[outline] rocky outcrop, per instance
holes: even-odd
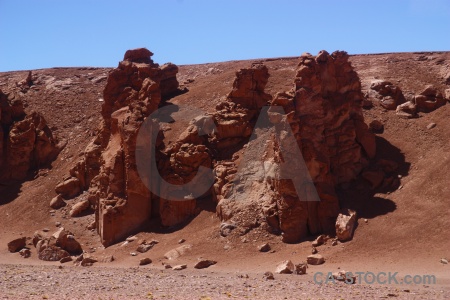
[[[415,96],[414,101],[418,111],[425,112],[430,112],[446,104],[446,101],[444,97],[441,92],[438,91],[434,86],[430,85],[429,85],[422,91],[417,95]]]
[[[1,126],[0,135],[0,181],[9,180],[24,180],[30,170],[41,167],[48,164],[55,159],[60,150],[54,137],[43,116],[38,112],[25,113],[22,101],[12,94],[6,95],[0,91],[0,122]]]
[[[242,158],[216,166],[217,181],[214,187],[214,191],[219,202],[217,210],[222,220],[242,226],[248,230],[262,224],[269,224],[269,230],[282,231],[284,242],[296,242],[309,234],[334,233],[336,220],[339,210],[339,204],[334,186],[353,180],[376,154],[375,137],[364,122],[361,107],[363,97],[358,76],[349,63],[347,52],[336,52],[330,55],[326,51],[322,51],[316,56],[305,54],[301,56],[296,75],[294,89],[287,93],[279,93],[271,103],[270,109],[264,112],[276,132],[256,128],[257,139],[251,141],[246,147]],[[243,133],[246,116],[242,114],[239,133]],[[232,166],[240,162],[239,167]],[[229,176],[233,179],[223,180]],[[262,100],[257,104],[264,105]]]
[[[373,82],[372,81],[370,88],[371,90],[369,94],[378,100],[382,107],[389,110],[396,110],[397,106],[405,102],[405,98],[400,88],[388,81],[382,80],[378,80]]]
[[[110,245],[130,235],[154,216],[159,217],[163,226],[175,226],[187,220],[196,213],[197,199],[210,196],[217,201],[217,212],[224,224],[232,224],[241,234],[261,225],[270,231],[282,233],[284,242],[295,242],[307,235],[333,232],[339,208],[334,186],[352,180],[375,154],[375,138],[362,118],[361,104],[363,99],[359,78],[352,68],[345,52],[336,52],[331,55],[324,51],[315,57],[309,54],[301,55],[293,91],[281,93],[274,99],[264,91],[269,75],[268,68],[259,62],[238,71],[231,91],[225,100],[218,104],[214,113],[195,118],[178,138],[163,145],[164,136],[156,121],[164,118],[163,109],[157,111],[163,97],[168,97],[177,86],[176,77],[177,67],[171,64],[160,67],[151,61],[148,50],[138,49],[127,52],[122,62],[110,73],[104,92],[103,119],[97,136],[87,148],[82,159],[70,172],[71,176],[58,186],[59,193],[74,194],[89,187],[89,205],[96,210],[96,226],[104,245]],[[157,167],[140,160],[140,152],[153,151]],[[141,133],[154,137],[143,141],[137,136]],[[138,171],[142,163],[145,167],[145,174]],[[64,190],[70,183],[74,189]]]
[[[160,197],[151,194],[146,183],[142,181],[137,168],[136,154],[137,148],[137,136],[142,125],[149,115],[157,110],[162,99],[178,93],[178,82],[175,78],[179,68],[173,64],[167,64],[161,67],[150,59],[153,53],[144,48],[127,51],[118,67],[109,74],[103,97],[102,115],[103,119],[96,137],[87,147],[82,158],[70,171],[70,177],[56,187],[56,192],[67,198],[74,197],[82,191],[88,189],[89,193],[88,202],[82,200],[82,210],[87,209],[86,205],[95,208],[97,230],[104,245],[110,245],[124,238],[148,221],[152,215],[164,215],[165,205],[153,205],[158,203]],[[175,221],[163,219],[163,225],[170,225],[184,219],[184,215],[175,217]],[[183,161],[183,157],[177,156],[181,162],[175,166],[183,170],[183,163],[190,167],[190,162]],[[187,151],[201,151],[201,149],[182,148],[180,144],[180,148],[172,152]],[[154,141],[149,141],[149,149],[155,148]],[[73,206],[73,215],[77,215],[78,207]],[[157,181],[153,181],[156,190],[160,190]],[[153,128],[156,133],[160,130],[156,123]]]

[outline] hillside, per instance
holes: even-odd
[[[450,86],[450,52],[432,52],[427,53],[399,53],[350,56],[350,61],[361,81],[363,94],[368,95],[374,107],[362,109],[366,124],[378,119],[384,126],[384,131],[376,133],[377,154],[375,159],[388,159],[398,163],[399,186],[395,189],[372,188],[361,178],[337,189],[340,206],[356,210],[359,218],[353,239],[337,246],[326,245],[318,247],[319,253],[325,256],[326,264],[309,267],[307,276],[298,276],[302,284],[311,281],[313,272],[336,271],[338,267],[345,270],[380,272],[397,271],[402,274],[435,274],[438,279],[438,287],[429,286],[436,292],[444,288],[447,298],[450,294],[449,266],[440,262],[441,258],[450,259],[449,231],[450,187],[447,173],[450,168],[450,103],[429,112],[419,112],[417,118],[400,118],[394,110],[387,110],[372,96],[371,85],[376,80],[386,80],[400,88],[404,95],[417,95],[431,84],[443,94]],[[115,261],[95,266],[120,267],[135,267],[144,255],[130,256],[137,245],[132,243],[123,246],[119,243],[106,248],[102,245],[96,232],[87,229],[94,219],[92,212],[73,219],[68,216],[68,208],[54,210],[49,207],[50,200],[55,197],[55,186],[67,176],[95,134],[101,119],[101,107],[104,102],[103,93],[110,68],[85,68],[32,69],[33,86],[20,94],[28,112],[35,110],[41,112],[58,140],[66,145],[52,165],[40,170],[22,182],[11,182],[0,187],[0,270],[6,264],[33,265],[55,265],[60,263],[44,262],[36,258],[34,246],[30,258],[24,259],[18,254],[10,254],[5,246],[11,240],[20,236],[32,237],[35,231],[47,228],[52,232],[57,230],[56,222],[73,232],[85,250],[100,258],[113,254]],[[264,272],[274,269],[280,261],[291,259],[295,262],[304,261],[311,252],[311,239],[300,243],[288,244],[282,242],[279,235],[270,234],[259,227],[242,236],[235,234],[225,238],[219,233],[220,222],[211,203],[204,201],[199,204],[200,208],[197,215],[184,225],[169,228],[158,225],[137,234],[139,238],[159,240],[158,244],[147,253],[154,263],[149,267],[163,270],[164,253],[179,246],[178,241],[184,238],[192,247],[192,251],[176,260],[176,264],[187,263],[189,268],[200,256],[218,261],[210,270],[235,277],[235,273],[261,277]],[[256,62],[262,62],[268,69],[270,75],[265,91],[273,97],[279,92],[287,91],[292,88],[299,58],[275,58],[179,66],[178,82],[189,91],[167,101],[176,105],[185,105],[211,113],[232,89],[235,72]],[[0,89],[4,92],[20,92],[16,84],[27,77],[28,71],[0,73]],[[165,132],[165,143],[174,142],[188,124],[180,120]],[[267,242],[272,246],[273,253],[259,253],[256,247]],[[83,194],[67,203],[74,203],[87,195]],[[415,289],[426,290],[423,286],[414,286]],[[435,127],[428,129],[429,123],[435,123]]]

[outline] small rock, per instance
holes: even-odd
[[[125,240],[128,242],[132,242],[138,239],[138,237],[134,236],[130,236],[132,237],[129,237]]]
[[[221,224],[220,229],[220,234],[224,237],[228,236],[236,227],[236,225],[231,223],[225,223],[225,222]]]
[[[58,209],[62,207],[66,206],[66,202],[63,199],[62,195],[57,195],[57,196],[53,198],[50,202],[50,207],[54,209]]]
[[[139,265],[147,265],[153,262],[152,261],[150,258],[144,258],[140,260]]]
[[[390,293],[388,293],[387,296],[390,297],[398,297],[398,294]]]
[[[171,260],[175,259],[191,251],[192,247],[193,246],[189,244],[185,244],[169,251],[166,253],[164,255],[165,258]]]
[[[86,199],[79,202],[72,206],[72,208],[69,213],[71,217],[74,217],[79,216],[79,215],[90,207],[90,202]]]
[[[51,231],[47,228],[43,228],[42,231],[44,232],[48,232]]]
[[[325,243],[327,239],[326,235],[320,235],[312,242],[312,246],[314,247],[317,247],[323,245]]]
[[[224,248],[224,250],[228,250],[232,247],[229,245],[225,245]]]
[[[427,129],[431,129],[435,127],[436,127],[436,123],[431,123],[427,125]]]
[[[194,268],[199,269],[207,268],[211,266],[216,264],[218,262],[211,260],[200,260],[194,267]]]
[[[92,230],[96,228],[96,221],[95,220],[91,222],[87,227],[88,230]]]
[[[81,262],[81,266],[87,267],[88,266],[92,266],[95,262],[96,264],[97,260],[91,257],[85,257]]]
[[[80,186],[80,182],[78,178],[72,177],[71,177],[58,184],[55,188],[55,192],[61,195],[66,198],[73,198],[79,194],[81,190]]]
[[[175,270],[182,270],[187,268],[187,265],[185,264],[181,264],[183,265],[178,265],[173,267],[172,269]]]
[[[109,263],[114,261],[115,259],[113,255],[106,255],[108,256],[104,256],[100,261],[104,263]]]
[[[67,256],[62,258],[58,261],[61,263],[61,264],[72,261],[73,260],[71,256]]]
[[[137,256],[137,253],[133,252],[131,252],[130,255],[133,256]]]
[[[318,249],[317,251],[316,247],[312,247],[311,253],[314,254],[318,253]]]
[[[289,274],[293,273],[295,267],[291,260],[287,260],[285,261],[284,261],[278,265],[275,272],[279,274]]]
[[[397,106],[396,111],[396,115],[402,118],[407,119],[417,117],[417,108],[415,104],[411,102],[406,102],[402,104]]]
[[[440,262],[443,264],[448,264],[449,263],[447,259],[443,258],[441,258]]]
[[[369,123],[369,129],[373,132],[378,133],[382,133],[384,131],[384,127],[383,123],[382,123],[378,120],[373,120],[373,121]]]
[[[332,246],[336,246],[338,244],[337,240],[333,240],[331,244]]]
[[[7,244],[8,250],[9,252],[14,253],[12,252],[17,252],[26,246],[26,237],[20,237],[22,238],[18,238],[11,241]]]
[[[307,258],[307,264],[312,265],[319,265],[324,263],[325,261],[324,257],[322,255],[318,254],[312,254],[314,255],[309,255]]]
[[[267,252],[271,250],[271,248],[269,244],[267,243],[264,244],[259,246],[258,245],[258,250],[261,252]]]
[[[263,276],[264,279],[269,280],[274,280],[274,276],[273,273],[268,271],[269,272],[265,272]]]
[[[295,264],[295,269],[294,273],[300,275],[306,274],[307,264],[305,263]]]
[[[178,244],[181,244],[185,242],[186,240],[182,238],[182,240],[181,238],[178,242]]]
[[[165,269],[170,269],[173,267],[169,264],[164,264]]]
[[[367,224],[368,223],[368,219],[364,219],[364,222]]]
[[[145,241],[143,241],[143,243],[138,246],[136,250],[138,252],[144,253],[148,251],[153,248],[154,245],[158,243],[157,241],[153,240],[149,242]]]
[[[61,225],[61,222],[57,222],[59,221],[55,222],[55,226],[58,227],[62,226]]]
[[[20,249],[19,253],[23,258],[27,258],[31,256],[31,251],[29,249],[25,248],[21,250]]]
[[[342,270],[337,272],[332,273],[333,278],[336,280],[340,281],[344,281],[347,283],[352,283],[352,284],[356,283],[356,276],[346,271]]]

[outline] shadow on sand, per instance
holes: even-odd
[[[340,207],[352,209],[357,212],[359,218],[365,218],[369,219],[392,212],[397,208],[396,203],[387,198],[390,193],[398,189],[400,185],[399,177],[403,177],[408,175],[411,164],[405,161],[405,157],[401,150],[391,144],[384,138],[376,136],[377,154],[371,163],[370,169],[381,169],[377,164],[380,160],[386,160],[394,162],[398,164],[398,168],[391,172],[385,172],[385,178],[383,183],[380,187],[374,188],[367,181],[361,177],[352,182],[350,186],[344,189],[339,187],[337,191],[340,201]]]

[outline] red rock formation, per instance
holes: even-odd
[[[282,231],[284,242],[295,242],[309,234],[334,233],[335,221],[339,211],[338,199],[335,193],[335,186],[353,179],[360,173],[363,167],[375,154],[375,138],[364,122],[361,109],[361,103],[363,99],[359,78],[348,61],[348,55],[344,52],[336,52],[331,55],[322,50],[316,57],[309,54],[301,55],[297,71],[294,90],[289,93],[280,93],[272,102],[273,106],[281,106],[286,113],[286,117],[280,114],[272,107],[269,116],[276,129],[276,134],[271,136],[271,142],[265,143],[254,141],[247,146],[247,151],[252,154],[241,159],[244,169],[234,178],[237,189],[230,188],[226,191],[215,188],[223,198],[218,204],[218,214],[224,221],[237,223],[246,227],[256,226],[263,221],[268,223],[274,229]],[[222,183],[227,167],[216,167],[218,178],[217,183]],[[248,177],[259,178],[256,182],[248,183]],[[263,140],[269,137],[263,131],[258,134],[264,136]],[[288,138],[291,131],[295,139]],[[257,161],[261,157],[263,162],[263,166]],[[301,153],[295,149],[301,149]]]
[[[122,239],[135,231],[153,216],[160,216],[162,225],[171,226],[182,223],[196,212],[196,198],[212,194],[218,203],[217,213],[230,229],[239,226],[245,231],[265,223],[269,230],[281,231],[285,242],[294,242],[309,234],[334,231],[335,223],[339,208],[334,186],[352,180],[375,153],[375,138],[364,122],[361,110],[362,95],[359,79],[348,61],[346,52],[336,52],[331,55],[324,51],[315,57],[307,54],[301,56],[293,92],[279,94],[272,102],[272,97],[264,92],[269,76],[268,70],[263,64],[254,64],[249,68],[238,71],[231,91],[226,100],[219,104],[212,115],[196,117],[176,140],[166,146],[161,143],[163,135],[160,130],[157,139],[137,143],[139,130],[149,133],[157,132],[159,128],[154,120],[150,122],[150,127],[142,126],[157,109],[164,92],[168,97],[178,86],[176,79],[177,66],[169,65],[160,68],[152,62],[147,51],[140,49],[127,53],[117,69],[111,72],[104,92],[103,119],[98,135],[86,149],[84,158],[71,171],[72,178],[66,182],[84,189],[89,186],[89,201],[96,209],[96,225],[104,245],[109,245]],[[141,162],[139,153],[143,148],[156,150],[157,168],[143,174],[138,172]],[[267,117],[275,131],[260,125],[260,114]],[[216,179],[213,186],[208,171],[213,167]],[[248,141],[255,129],[257,139]],[[271,105],[269,112],[262,108],[266,105]],[[245,149],[243,157],[237,153]]]
[[[23,103],[13,95],[7,96],[0,91],[0,121],[1,125],[0,136],[0,180],[21,180],[25,179],[29,170],[43,166],[49,163],[56,157],[60,150],[43,116],[37,112],[33,112],[27,115],[24,111]]]
[[[73,197],[80,191],[89,188],[89,203],[96,208],[96,219],[97,229],[104,245],[109,245],[120,240],[136,230],[151,218],[152,212],[152,198],[155,202],[158,198],[152,194],[140,177],[136,165],[136,141],[139,130],[144,121],[150,114],[158,109],[161,99],[177,93],[178,89],[178,82],[175,77],[179,67],[172,64],[165,65],[161,68],[150,59],[152,53],[144,48],[127,51],[119,66],[110,73],[104,92],[104,103],[102,107],[102,120],[98,134],[85,150],[84,156],[70,171],[71,178],[58,185],[56,189],[57,193],[65,193],[67,197]]]

